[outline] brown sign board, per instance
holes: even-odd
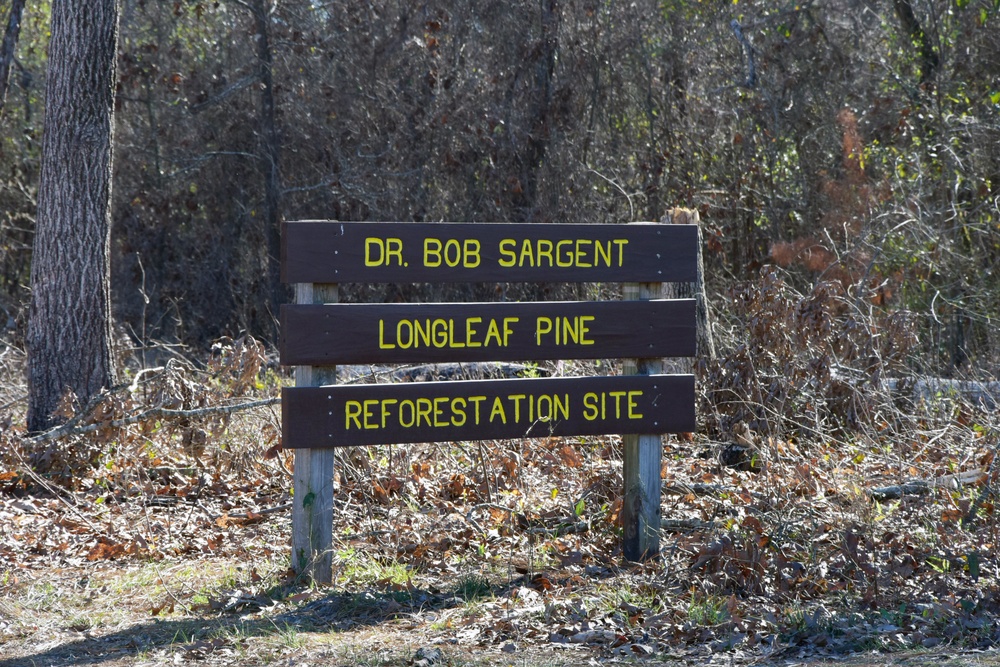
[[[282,390],[283,448],[325,448],[342,446],[559,436],[642,433],[649,434],[695,431],[694,378],[690,375],[650,375],[402,383],[378,385],[338,385],[323,387],[287,387]]]
[[[286,283],[401,282],[694,282],[696,278],[697,225],[626,224],[432,223],[299,221],[282,223],[282,278]]]
[[[419,363],[564,359],[694,357],[696,350],[695,301],[691,299],[671,300],[579,302],[286,305],[281,306],[280,358],[283,365],[320,365],[384,363]]]

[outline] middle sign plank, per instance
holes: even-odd
[[[284,305],[281,310],[281,363],[287,365],[321,365],[387,363],[501,361],[524,361],[557,359],[694,357],[696,344],[695,303],[692,299],[639,301],[499,303],[368,304]]]

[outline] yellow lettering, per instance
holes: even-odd
[[[504,345],[500,335],[499,328],[495,319],[491,319],[484,344],[484,346],[489,346],[491,338],[496,340],[496,344],[500,346]]]
[[[415,348],[420,346],[421,340],[424,347],[431,347],[432,324],[430,320],[426,320],[422,326],[419,320],[415,320],[413,323],[413,344]]]
[[[621,398],[626,395],[626,391],[613,391],[607,393],[615,399],[615,418],[617,419],[621,418],[621,405],[620,407]]]
[[[578,330],[579,324],[579,317],[575,317],[572,322],[567,318],[562,318],[562,327],[563,333],[562,344],[569,344],[571,337],[573,343],[579,343],[579,334]],[[558,331],[557,333],[557,341],[558,339]]]
[[[570,401],[569,394],[567,393],[563,395],[561,401],[559,395],[554,395],[554,419],[569,419],[569,409]]]
[[[473,328],[473,324],[482,322],[482,318],[478,317],[473,317],[466,320],[466,346],[471,347],[480,347],[483,345],[479,342],[473,342],[472,338],[478,333]]]
[[[386,428],[386,424],[388,415],[389,415],[388,406],[398,403],[397,399],[390,398],[382,399],[381,406],[381,426],[383,429]]]
[[[586,324],[595,321],[595,316],[556,317],[550,318],[544,316],[536,318],[536,345],[541,345],[544,335],[553,334],[553,344],[560,345],[578,344],[583,345],[594,345],[595,341],[586,337],[592,331]]]
[[[443,420],[444,411],[443,407],[440,407],[440,404],[447,403],[449,399],[446,397],[438,397],[433,399],[433,404],[434,426],[437,428],[448,426],[449,422]]]
[[[440,267],[442,259],[441,254],[442,245],[440,240],[435,238],[424,238],[424,257],[423,262],[425,267]]]
[[[598,416],[597,401],[597,394],[592,392],[587,392],[583,398],[584,408],[583,415],[586,420],[591,421],[595,420]]]
[[[507,267],[513,267],[516,263],[516,253],[511,247],[516,246],[516,241],[513,239],[502,239],[499,243],[499,251],[502,257],[498,262],[500,266]]]
[[[619,267],[623,266],[623,256],[624,246],[628,244],[629,241],[626,239],[615,239],[614,242],[618,249],[618,265]]]
[[[450,239],[445,242],[444,251],[444,258],[446,266],[453,268],[459,265],[461,261],[461,245],[456,239]]]
[[[463,244],[463,266],[467,268],[474,268],[479,266],[481,261],[480,254],[481,245],[479,241],[474,239],[466,239]]]
[[[507,317],[503,319],[503,331],[504,335],[503,340],[503,346],[508,347],[509,337],[512,333],[512,328],[511,330],[510,325],[519,321],[519,317]]]
[[[363,417],[364,429],[377,429],[378,427],[377,423],[372,423],[371,420],[375,415],[372,409],[380,402],[376,399],[368,399],[363,402]]]
[[[551,420],[552,414],[552,406],[553,404],[552,397],[548,395],[542,395],[537,398],[537,411],[538,420],[547,422]],[[547,410],[543,410],[543,401],[547,401]]]
[[[500,397],[495,397],[489,420],[491,424],[498,415],[502,422],[502,423],[507,424],[507,418]]]
[[[412,400],[407,399],[400,402],[399,407],[399,424],[404,428],[412,428],[416,419],[416,409]],[[405,409],[409,409],[409,418],[407,419],[404,415]]]
[[[548,266],[554,266],[553,251],[553,244],[551,240],[545,239],[539,239],[537,242],[537,259],[539,267],[543,266],[542,260],[543,256],[548,258]]]
[[[643,415],[635,410],[638,406],[636,398],[642,396],[643,392],[640,390],[633,390],[628,392],[628,419],[642,419]]]
[[[379,322],[379,349],[395,349],[396,345],[392,343],[386,343],[384,337],[384,320],[380,319]]]
[[[448,346],[448,322],[442,319],[435,319],[430,327],[433,329],[433,341],[435,347],[444,347]]]
[[[397,259],[397,265],[402,266],[404,265],[402,255],[402,241],[398,238],[388,238],[386,241],[386,247],[385,262],[387,266],[392,264],[391,258],[396,257]]]
[[[449,318],[448,323],[448,344],[450,348],[463,348],[467,345],[464,343],[456,341],[454,336],[455,332],[454,320]]]
[[[526,397],[524,394],[519,394],[515,395],[509,395],[508,398],[514,402],[514,423],[520,423],[520,405],[521,401]]]
[[[392,259],[396,257],[396,264],[403,267],[402,250],[402,241],[398,238],[389,238],[384,240],[377,238],[370,237],[365,239],[365,266],[388,266],[392,264]]]
[[[365,266],[381,266],[384,260],[385,254],[385,247],[382,239],[376,238],[365,238]],[[377,259],[372,259],[372,248],[378,248],[378,255]]]
[[[470,396],[467,400],[474,405],[474,413],[475,425],[480,424],[480,409],[479,404],[486,399],[486,396]]]
[[[535,266],[534,260],[533,247],[530,239],[524,239],[521,247],[520,260],[517,266],[524,266],[526,256],[530,266],[533,267]]]
[[[578,319],[579,331],[579,341],[581,345],[593,345],[595,341],[586,337],[590,330],[586,325],[587,322],[594,321],[595,317],[593,316],[582,316]]]
[[[599,266],[602,256],[606,267],[610,267],[612,254],[611,245],[612,245],[611,241],[607,241],[606,247],[601,241],[595,241],[594,244],[595,249],[594,262],[594,267]]]
[[[563,246],[573,246],[573,240],[564,239],[556,243],[556,264],[560,267],[573,267],[573,253],[571,249],[563,253]]]
[[[408,349],[413,346],[414,342],[413,324],[408,320],[403,319],[398,322],[396,328],[396,340],[400,348],[404,349]],[[403,332],[404,326],[408,328],[408,334],[404,339]]]
[[[590,268],[592,265],[587,259],[585,252],[581,246],[589,246],[592,242],[591,240],[583,239],[577,239],[575,246],[575,265],[578,267]]]
[[[532,267],[589,268],[605,266],[623,266],[625,247],[630,243],[628,239],[595,240],[586,238],[553,240],[549,239],[523,239],[519,240],[507,238],[499,241],[499,250],[501,257],[498,261],[502,267],[525,266]],[[462,251],[466,262],[473,254],[477,266],[479,261],[478,246],[474,252],[465,245]],[[445,260],[450,265],[451,258],[446,247]]]
[[[466,422],[467,418],[465,410],[466,406],[466,400],[460,397],[452,398],[451,405],[451,410],[452,414],[451,421],[451,425],[456,426],[463,426]]]
[[[416,401],[416,425],[419,429],[422,419],[427,426],[432,426],[432,421],[431,416],[433,408],[433,402],[428,398],[418,398]]]
[[[359,418],[362,413],[362,404],[358,401],[350,400],[345,403],[345,430],[350,430],[352,419],[356,428],[361,429],[363,428]]]
[[[536,320],[536,345],[541,345],[542,334],[551,333],[553,324],[551,319],[547,317],[538,317]]]

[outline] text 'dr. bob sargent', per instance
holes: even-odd
[[[443,282],[542,281],[591,282],[596,281],[685,282],[694,281],[697,230],[691,225],[610,225],[570,224],[548,225],[504,223],[459,224],[455,223],[362,223],[286,222],[283,235],[284,278],[285,282]]]

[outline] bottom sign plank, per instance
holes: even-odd
[[[341,446],[558,436],[641,433],[651,434],[695,431],[694,378],[690,375],[653,375],[462,381],[317,387],[291,387],[282,389],[283,448],[324,448]]]

